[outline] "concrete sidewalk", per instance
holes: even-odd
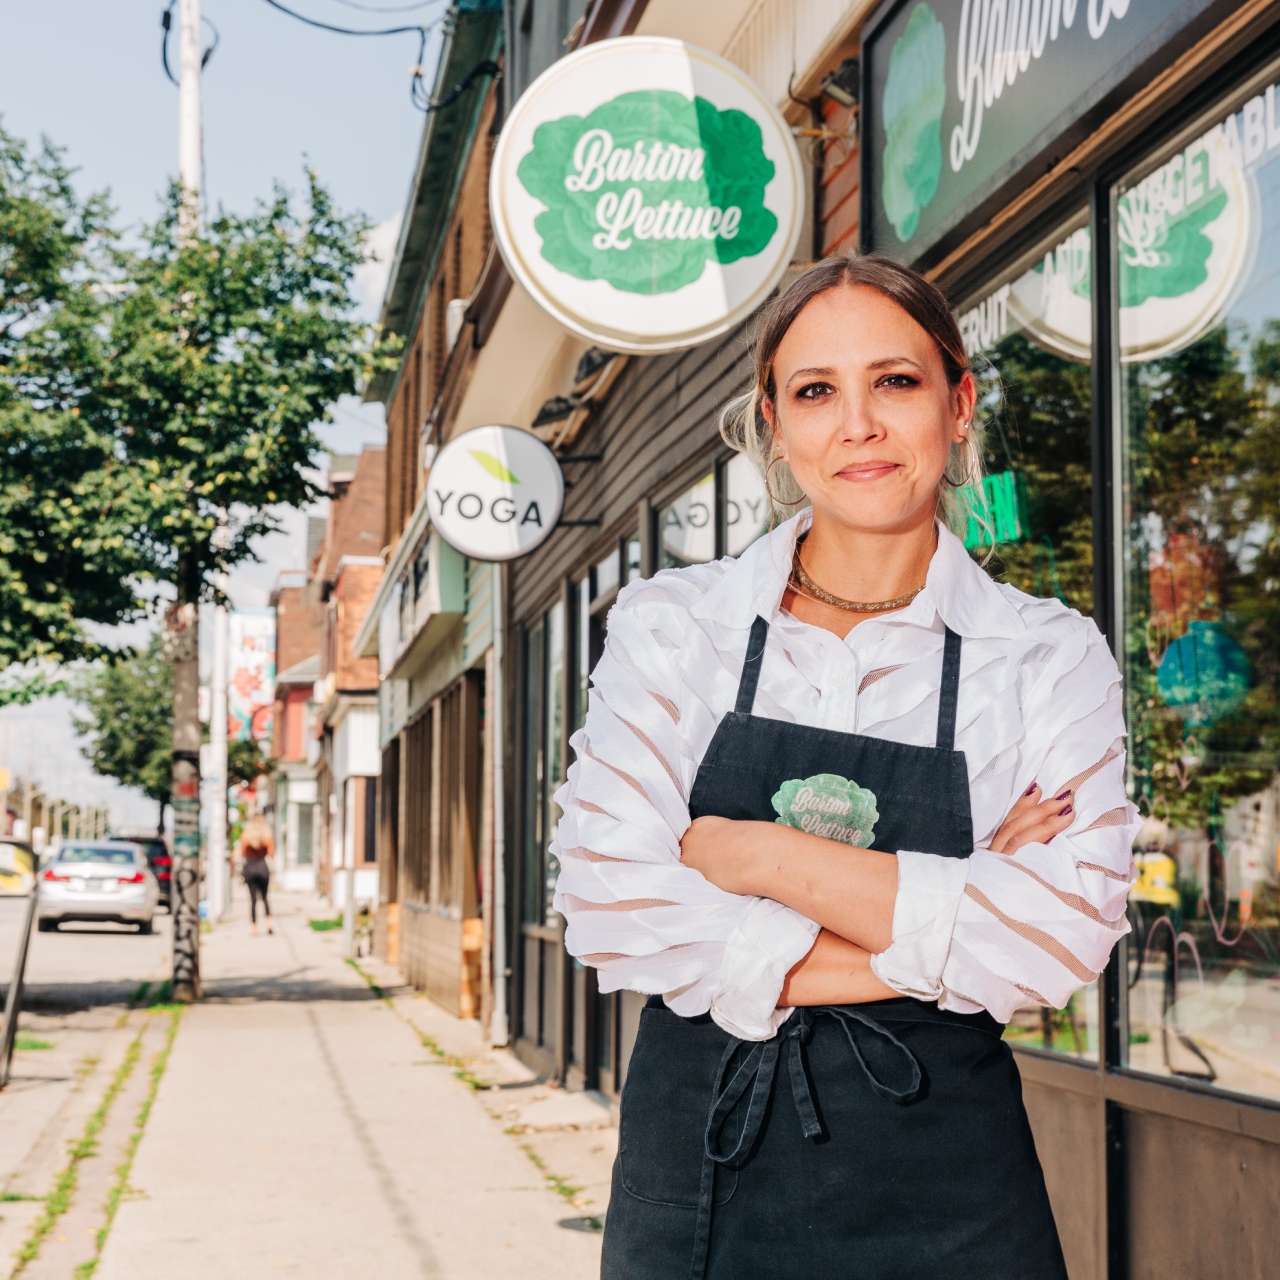
[[[270,1276],[345,1277],[353,1275],[584,1280],[599,1274],[599,1235],[579,1193],[575,1195],[518,1132],[539,1129],[536,1121],[521,1123],[521,1109],[569,1104],[549,1137],[571,1133],[593,1167],[584,1181],[598,1184],[612,1157],[614,1136],[596,1104],[537,1087],[510,1055],[489,1056],[460,1075],[507,1076],[500,1091],[479,1093],[458,1077],[462,1047],[480,1047],[476,1031],[402,991],[382,1000],[367,979],[387,987],[394,975],[362,961],[363,975],[341,960],[339,938],[307,927],[307,900],[281,898],[276,937],[251,938],[244,923],[223,924],[204,939],[205,1000],[186,1011],[121,1204],[96,1273],[103,1280],[250,1280]]]

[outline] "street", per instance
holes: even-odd
[[[203,935],[205,999],[186,1009],[166,1003],[168,917],[146,938],[109,926],[35,935],[13,1083],[0,1096],[1,1275],[66,1280],[83,1277],[345,1276],[357,1271],[421,1277],[586,1277],[598,1274],[600,1230],[616,1136],[606,1110],[585,1095],[544,1087],[511,1054],[486,1051],[474,1025],[455,1019],[401,984],[397,972],[371,959],[343,963],[339,931],[315,931],[307,923],[323,905],[301,895],[279,899],[276,935],[253,938],[240,918]],[[5,920],[16,902],[0,902]]]

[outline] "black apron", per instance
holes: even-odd
[[[798,1008],[768,1042],[743,1042],[705,1016],[682,1019],[653,996],[644,1010],[621,1101],[620,1138],[604,1238],[603,1280],[916,1280],[927,1275],[965,1280],[1067,1280],[1061,1249],[1021,1095],[1019,1074],[999,1023],[987,1013],[960,1015],[905,997],[871,1004]],[[690,815],[779,821],[863,847],[969,857],[973,843],[966,761],[954,747],[961,637],[946,631],[936,747],[925,748],[753,716],[752,711],[769,625],[757,617],[751,631],[735,709],[722,719],[699,769],[690,799]]]

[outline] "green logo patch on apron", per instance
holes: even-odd
[[[874,838],[874,825],[879,818],[874,792],[838,775],[825,773],[784,782],[771,799],[772,806],[779,816],[777,822],[818,836],[861,848],[868,848]]]

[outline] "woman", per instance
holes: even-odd
[[[761,462],[774,498],[807,498],[809,507],[733,560],[657,574],[620,595],[561,803],[558,895],[569,951],[599,971],[599,988],[649,992],[623,1094],[620,1141],[604,1244],[605,1280],[971,1277],[1065,1277],[1062,1255],[1002,1024],[1027,1000],[1057,1008],[1100,971],[1122,933],[1136,815],[1125,794],[1120,675],[1096,626],[1056,601],[1036,600],[988,578],[946,524],[959,516],[956,488],[978,478],[974,385],[959,332],[939,291],[888,259],[828,259],[800,276],[765,312],[754,352],[754,391],[725,418],[725,438]]]
[[[273,840],[269,825],[262,815],[253,815],[246,824],[240,840],[241,876],[250,892],[251,926],[253,936],[258,936],[257,910],[260,901],[268,934],[274,934],[273,922],[268,899],[270,872],[268,861],[273,851]]]

